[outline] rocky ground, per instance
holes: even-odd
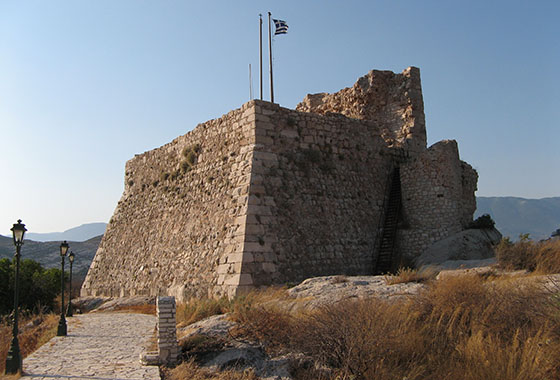
[[[492,265],[494,259],[473,261],[457,261],[450,265],[443,263],[437,267],[429,267],[422,269],[427,273],[417,282],[393,283],[393,276],[327,276],[307,279],[300,284],[287,290],[288,297],[277,302],[287,309],[311,310],[345,300],[378,297],[385,299],[393,299],[414,296],[426,286],[421,279],[468,273],[493,273],[497,271]],[[225,315],[217,315],[178,329],[179,345],[192,356],[196,357],[197,363],[206,368],[217,371],[233,367],[238,368],[253,368],[257,375],[265,379],[290,379],[289,371],[293,362],[305,359],[293,353],[279,356],[269,356],[259,344],[235,338],[233,333],[237,324]],[[87,297],[76,300],[76,306],[82,310],[107,311],[155,303],[154,297],[139,296],[113,299],[109,298]]]

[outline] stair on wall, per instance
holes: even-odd
[[[385,211],[385,218],[381,238],[379,245],[379,251],[376,262],[376,273],[387,273],[392,269],[394,257],[395,244],[397,232],[398,221],[401,204],[401,192],[400,171],[397,166],[393,171],[391,181],[389,196]]]

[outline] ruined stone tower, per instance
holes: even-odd
[[[199,125],[190,132],[159,148],[137,155],[126,164],[124,193],[114,212],[81,290],[82,295],[105,295],[120,296],[138,294],[189,296],[233,294],[255,287],[299,281],[312,276],[335,274],[371,274],[378,270],[382,240],[386,240],[391,178],[396,178],[398,208],[391,248],[391,265],[411,261],[433,243],[462,230],[471,221],[475,208],[476,172],[459,158],[456,141],[442,141],[427,149],[425,123],[419,69],[412,67],[398,74],[387,71],[371,71],[351,87],[332,94],[309,95],[293,111],[268,102],[253,100],[219,118]]]

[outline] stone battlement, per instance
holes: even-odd
[[[161,147],[136,156],[126,164],[124,193],[108,226],[82,288],[82,295],[101,295],[120,296],[139,294],[176,296],[179,300],[193,296],[233,295],[255,287],[299,281],[312,276],[335,274],[371,274],[375,269],[375,257],[380,223],[383,219],[387,182],[393,167],[401,166],[402,201],[403,207],[398,235],[396,260],[411,260],[436,241],[462,229],[472,218],[475,206],[476,172],[459,158],[455,141],[440,142],[427,150],[419,69],[410,68],[400,74],[384,71],[372,71],[353,86],[334,94],[309,95],[293,111],[265,101],[253,100],[219,118],[199,125],[190,132]]]

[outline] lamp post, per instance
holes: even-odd
[[[69,258],[70,268],[70,277],[69,298],[66,316],[71,317],[73,316],[72,306],[71,302],[72,298],[72,268],[75,256],[73,252],[71,251],[68,257]]]
[[[65,241],[60,245],[61,267],[61,313],[57,331],[57,336],[67,336],[67,327],[64,312],[64,260],[69,247],[68,243]]]
[[[23,245],[23,239],[24,235],[27,230],[21,220],[18,220],[18,223],[13,225],[11,230],[13,233],[13,241],[16,248],[16,252],[15,256],[16,260],[16,265],[14,297],[13,335],[10,347],[7,356],[5,368],[5,374],[15,374],[22,371],[22,359],[17,334],[18,336],[18,319],[19,277],[20,255],[21,246]]]

